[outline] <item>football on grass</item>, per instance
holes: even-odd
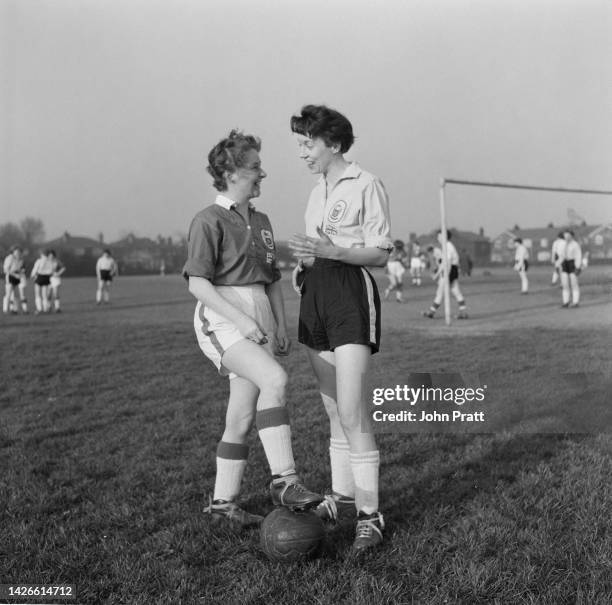
[[[295,512],[283,507],[278,507],[266,516],[262,523],[260,533],[260,541],[262,549],[269,558],[276,561],[294,562],[311,558],[317,555],[323,542],[325,532],[322,521],[312,512]]]

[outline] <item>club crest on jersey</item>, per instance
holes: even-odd
[[[261,229],[261,236],[263,241],[267,248],[273,250],[274,248],[274,240],[271,231],[265,229]]]
[[[347,207],[347,202],[343,200],[339,200],[341,201],[336,202],[330,211],[328,217],[328,221],[332,223],[336,223],[340,221],[343,217],[346,211]]]

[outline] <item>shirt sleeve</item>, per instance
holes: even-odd
[[[183,270],[183,274],[187,279],[189,276],[200,277],[211,280],[215,277],[215,268],[217,263],[219,234],[217,227],[212,225],[197,216],[192,222],[189,232],[188,241],[188,257]]]
[[[273,229],[268,216],[264,214],[265,221],[267,224],[267,228],[272,235],[272,239],[274,243],[274,259],[271,266],[272,272],[272,283],[280,280],[282,276],[281,272],[278,266],[277,255],[278,257],[278,248],[274,234]]]
[[[364,190],[362,220],[362,227],[365,247],[376,247],[391,251],[394,247],[390,235],[390,222],[388,196],[382,182],[375,178]]]

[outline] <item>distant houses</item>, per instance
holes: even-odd
[[[84,236],[74,236],[66,232],[60,237],[45,243],[41,247],[54,249],[68,268],[68,275],[94,275],[95,262],[107,247],[118,262],[120,274],[180,273],[187,254],[187,243],[185,237],[177,241],[160,236],[155,239],[139,237],[131,233],[117,241],[106,244],[101,234],[97,239]],[[500,233],[492,239],[485,235],[482,228],[477,232],[452,229],[452,240],[463,260],[470,258],[474,266],[483,266],[499,264],[512,264],[514,260],[514,239],[520,236],[529,250],[532,263],[550,263],[552,243],[562,228],[550,225],[543,228],[522,229],[517,226]],[[600,225],[583,224],[572,227],[578,240],[589,257],[591,262],[612,263],[612,222]],[[438,245],[436,230],[423,234],[411,233],[406,241],[408,252],[413,242],[418,241],[423,251],[430,245]],[[296,262],[286,242],[277,241],[278,264],[281,269],[293,268]]]
[[[522,229],[517,226],[504,231],[491,239],[484,235],[482,228],[478,233],[452,229],[452,240],[460,255],[469,255],[475,266],[484,266],[493,264],[513,264],[515,254],[514,239],[519,236],[530,252],[532,263],[549,263],[551,259],[551,250],[553,242],[565,227],[555,227],[551,225],[543,228],[534,228]],[[600,225],[589,225],[585,223],[571,227],[584,252],[588,252],[590,262],[612,263],[612,222]],[[408,239],[409,244],[418,241],[424,250],[430,245],[438,245],[436,231],[418,236],[412,232]]]
[[[512,263],[514,259],[514,239],[519,236],[530,252],[531,261],[535,263],[547,263],[551,261],[551,250],[552,244],[564,227],[557,227],[550,226],[543,228],[521,229],[517,227],[503,232],[493,239],[491,259],[492,263]],[[589,252],[589,258],[591,262],[612,262],[612,223],[601,225],[590,225],[584,224],[569,227],[574,231],[576,238],[582,246],[583,252]]]
[[[484,235],[484,230],[480,229],[478,233],[470,231],[466,231],[455,229],[450,229],[452,236],[452,241],[461,256],[471,258],[473,264],[479,266],[488,265],[491,261],[491,239]],[[407,248],[408,252],[411,245],[418,241],[422,251],[425,252],[428,246],[439,246],[437,238],[437,230],[417,236],[414,232],[409,235]]]
[[[109,249],[118,263],[120,274],[177,273],[181,270],[186,258],[186,241],[183,239],[174,243],[171,238],[165,238],[160,236],[155,240],[144,237],[137,237],[131,233],[117,241],[109,243],[104,242],[101,234],[97,240],[83,236],[73,236],[66,231],[62,236],[45,243],[40,247],[55,250],[68,269],[67,275],[94,275],[96,261],[105,249]]]

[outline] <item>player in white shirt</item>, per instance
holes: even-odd
[[[422,259],[421,248],[419,242],[415,241],[411,248],[410,268],[410,272],[412,280],[412,285],[420,286],[422,282],[421,280],[422,276],[423,264]]]
[[[574,238],[574,232],[568,229],[564,231],[565,245],[561,251],[561,274],[562,296],[562,308],[574,307],[578,307],[580,300],[580,291],[578,281],[578,276],[581,270],[582,264],[582,252],[580,244]]]
[[[376,283],[366,267],[385,266],[394,247],[390,232],[388,196],[380,179],[344,157],[354,142],[353,127],[345,115],[325,106],[306,105],[291,120],[291,128],[295,135],[301,158],[311,173],[321,175],[310,195],[305,215],[306,234],[294,236],[288,243],[300,261],[294,273],[294,283],[301,295],[298,338],[306,347],[330,424],[330,457],[332,492],[315,511],[323,519],[336,519],[339,511],[358,516],[353,550],[360,552],[381,544],[384,520],[379,510],[379,476],[380,456],[367,405],[367,394],[362,377],[369,375],[370,357],[380,349],[380,301]]]
[[[515,257],[514,270],[518,272],[521,280],[521,294],[528,294],[528,280],[527,276],[529,256],[529,252],[527,248],[523,243],[522,238],[518,237],[514,239],[515,249]]]
[[[389,284],[384,293],[384,299],[387,300],[391,292],[395,291],[396,295],[396,299],[399,303],[403,302],[402,298],[403,282],[403,276],[406,270],[407,255],[404,248],[404,243],[400,240],[394,240],[394,248],[390,253],[386,268]]]
[[[459,256],[454,244],[450,241],[452,236],[451,232],[447,230],[447,262],[449,269],[449,274],[448,279],[450,283],[450,291],[457,302],[459,307],[459,312],[456,319],[468,319],[465,300],[461,292],[458,279],[459,275]],[[434,271],[432,277],[437,283],[437,290],[433,302],[428,311],[423,312],[423,316],[433,319],[436,311],[440,306],[442,302],[444,294],[444,271],[443,254],[441,248],[433,248]],[[442,244],[441,230],[438,230],[438,242]]]
[[[96,266],[96,273],[98,281],[96,296],[96,304],[99,305],[103,302],[108,304],[110,300],[110,286],[114,277],[118,275],[118,267],[116,262],[112,256],[110,250],[105,249],[97,261]]]
[[[53,272],[53,262],[49,259],[47,250],[43,250],[35,263],[31,273],[31,277],[34,281],[36,314],[43,312],[47,313],[50,309],[49,300],[49,291],[51,276]]]
[[[559,232],[557,237],[552,245],[551,252],[551,261],[553,265],[552,285],[556,285],[560,281],[561,267],[561,255],[562,251],[565,247],[565,241],[563,232]]]
[[[21,282],[25,272],[21,248],[15,246],[5,258],[3,264],[3,271],[5,275],[5,293],[3,299],[3,312],[6,313],[10,312],[16,315],[17,311],[16,299],[18,291],[19,299],[21,303],[21,307],[23,314],[28,312],[25,296],[25,292],[21,287]]]
[[[58,259],[54,250],[49,250],[48,257],[52,263],[53,271],[50,280],[49,298],[50,302],[53,306],[54,311],[61,314],[59,291],[61,284],[61,276],[65,271],[65,267],[62,262]]]

